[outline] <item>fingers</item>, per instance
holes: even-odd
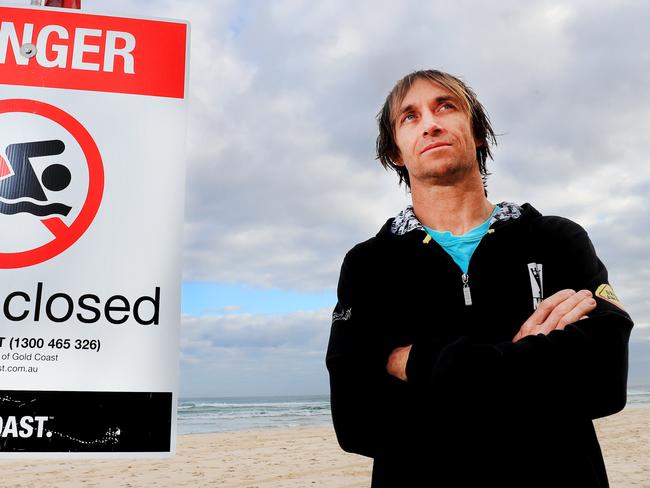
[[[556,329],[562,330],[568,325],[583,319],[588,318],[586,314],[596,308],[596,303],[594,299],[590,297],[586,297],[581,301],[569,312],[562,317],[558,322]]]
[[[541,302],[539,306],[526,322],[524,326],[528,324],[540,324],[544,322],[556,307],[575,294],[576,292],[571,289],[566,289],[557,292]]]
[[[537,309],[522,326],[511,342],[515,342],[529,335],[544,334],[546,335],[556,329],[563,329],[568,325],[582,319],[587,318],[587,313],[591,312],[596,306],[596,302],[592,299],[592,293],[588,290],[580,290],[579,292],[569,289],[559,291],[541,302]]]
[[[548,334],[551,331],[557,328],[562,329],[567,325],[576,321],[581,317],[595,308],[595,302],[592,298],[592,293],[588,290],[582,290],[572,295],[555,307],[544,322],[542,328],[544,334]]]

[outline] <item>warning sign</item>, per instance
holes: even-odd
[[[5,157],[0,152],[0,228],[5,238],[0,245],[0,268],[11,268],[28,266],[40,263],[62,252],[75,242],[89,226],[97,212],[103,192],[104,174],[101,156],[92,137],[80,122],[62,110],[41,101],[18,99],[0,100],[0,134],[11,134],[11,127],[19,126],[25,129],[19,140],[24,142],[5,143],[4,151]],[[48,131],[52,134],[44,139],[39,138]],[[16,216],[11,218],[1,218],[2,214]],[[28,131],[33,131],[33,136],[29,137]],[[36,230],[28,229],[35,226]]]
[[[0,79],[4,84],[25,85],[41,87],[45,78],[49,87],[184,98],[186,81],[185,70],[187,24],[183,23],[165,22],[140,19],[129,19],[51,10],[39,10],[37,15],[35,9],[2,7],[0,38]]]
[[[162,455],[174,452],[175,444],[180,314],[180,278],[185,169],[185,139],[189,28],[186,22],[111,17],[57,9],[0,7],[0,258],[0,457],[57,455],[89,457],[89,453],[126,453],[130,456]]]

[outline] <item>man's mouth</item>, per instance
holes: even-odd
[[[421,154],[430,150],[437,149],[435,148],[450,146],[451,144],[439,142],[438,142],[426,146],[420,153]]]

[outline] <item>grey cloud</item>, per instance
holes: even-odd
[[[315,348],[321,351],[329,331],[328,327],[332,310],[298,312],[282,315],[229,314],[216,316],[184,316],[183,321],[183,348],[196,344],[201,347],[238,348],[243,349],[285,347]]]
[[[610,200],[620,201],[623,195],[637,195],[647,208],[647,192],[650,170],[645,162],[647,151],[650,57],[641,47],[648,43],[647,25],[650,9],[642,2],[566,2],[558,5],[545,2],[433,2],[422,6],[421,2],[331,2],[314,4],[295,2],[183,2],[170,0],[133,5],[130,1],[111,2],[110,10],[184,18],[192,21],[191,90],[185,278],[301,289],[333,288],[341,256],[352,244],[369,236],[407,201],[392,175],[385,174],[374,159],[375,115],[393,81],[406,72],[420,67],[438,67],[462,75],[476,90],[491,114],[500,137],[489,193],[497,199],[529,200],[555,213],[591,217],[598,212],[617,217],[623,215]],[[571,186],[590,189],[601,204],[596,208]],[[618,173],[599,173],[599,169],[617,167]],[[264,236],[275,233],[271,243]]]
[[[614,164],[629,168],[640,166],[645,132],[638,122],[649,100],[625,89],[643,84],[645,77],[644,61],[624,46],[642,45],[644,11],[578,4],[553,7],[543,1],[519,7],[520,3],[435,5],[422,8],[420,3],[404,3],[399,7],[359,2],[344,7],[336,2],[314,5],[279,2],[255,4],[234,40],[227,43],[231,67],[222,80],[223,89],[213,76],[220,69],[198,73],[194,83],[199,93],[214,91],[218,106],[193,105],[194,141],[190,153],[186,270],[187,278],[237,281],[302,289],[333,288],[341,256],[353,243],[369,236],[407,201],[392,175],[385,174],[374,159],[375,115],[394,79],[414,68],[432,66],[459,73],[473,85],[491,113],[501,137],[490,185],[491,195],[508,194],[577,215],[590,212],[578,193],[569,199],[571,181],[593,186],[604,206],[600,211],[617,213],[605,201],[624,181],[608,181],[612,188],[598,181],[597,168]],[[604,20],[632,27],[612,32],[604,28]],[[621,162],[618,141],[627,139],[626,160]]]
[[[392,174],[386,174],[374,159],[375,115],[395,79],[416,68],[435,67],[460,75],[473,86],[490,114],[500,136],[489,184],[491,200],[529,201],[545,213],[570,217],[586,227],[608,268],[617,291],[637,322],[647,324],[650,310],[644,297],[650,271],[648,255],[650,167],[647,163],[650,102],[649,6],[640,1],[562,2],[400,2],[192,2],[168,1],[139,7],[121,0],[112,7],[126,12],[141,8],[142,14],[189,18],[193,25],[187,212],[184,278],[303,290],[333,289],[343,254],[355,243],[369,237],[408,201]]]
[[[251,315],[247,314],[204,317],[184,316],[181,337],[181,396],[223,396],[281,394],[328,393],[328,380],[324,361],[328,338],[331,310],[300,312],[283,315]]]
[[[638,328],[633,331],[632,340],[630,343],[630,360],[628,381],[628,385],[650,385],[650,323],[646,322],[642,328]]]
[[[181,337],[181,396],[234,396],[241,395],[327,393],[329,388],[324,359],[329,335],[331,310],[322,310],[279,315],[262,315],[240,314],[200,317],[184,316]],[[629,385],[650,384],[650,322],[639,323],[633,331],[630,343],[630,364]]]

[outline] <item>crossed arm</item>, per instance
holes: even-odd
[[[562,330],[569,325],[587,317],[587,314],[596,308],[596,302],[592,297],[592,292],[588,290],[577,291],[566,289],[558,292],[542,302],[535,312],[526,320],[512,340],[513,344],[528,336],[540,334],[548,335],[552,330]],[[403,381],[408,381],[406,367],[412,345],[394,348],[388,359],[386,369],[389,374]]]
[[[346,257],[341,273],[337,311],[352,310],[352,315],[333,323],[327,355],[327,364],[330,374],[332,413],[339,442],[345,450],[371,456],[390,448],[390,428],[394,427],[397,440],[400,425],[410,414],[404,410],[404,396],[417,391],[427,391],[437,402],[451,406],[464,402],[463,392],[482,391],[484,404],[506,401],[494,392],[500,392],[508,397],[513,408],[559,411],[584,418],[596,418],[615,413],[626,405],[627,345],[632,324],[629,316],[617,306],[591,295],[587,288],[593,291],[602,283],[607,283],[607,273],[583,230],[571,227],[558,247],[570,250],[556,268],[569,270],[564,285],[582,291],[562,290],[547,298],[525,322],[511,340],[494,344],[482,343],[470,337],[461,337],[454,341],[420,341],[404,347],[382,351],[381,345],[371,342],[376,335],[376,321],[386,319],[377,315],[365,292],[368,288],[358,254]]]

